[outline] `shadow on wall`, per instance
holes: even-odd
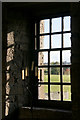
[[[7,116],[4,116],[6,117],[1,120],[18,120],[18,115],[19,113],[17,108],[16,110]]]
[[[18,100],[17,95],[18,90],[18,86],[17,82],[18,84],[18,79],[21,80],[21,73],[20,75],[21,67],[19,67],[23,65],[21,65],[22,63],[22,59],[20,58],[23,58],[20,50],[19,52],[18,49],[19,51],[19,47],[15,42],[14,37],[14,33],[13,31],[7,34],[7,49],[6,64],[6,89],[5,104],[5,115],[7,116],[10,112],[14,111],[15,107],[16,109],[18,105],[17,104],[17,98]],[[15,54],[17,53],[18,52],[18,53],[19,55]],[[19,53],[20,52],[20,54]]]
[[[26,98],[25,98],[27,95],[26,88],[24,86],[24,82],[22,80],[22,75],[21,77],[22,70],[25,65],[24,64],[24,53],[20,48],[20,44],[15,41],[14,33],[13,31],[7,34],[7,49],[6,64],[6,89],[5,104],[5,116],[7,116],[7,115],[12,113],[12,111],[14,115],[14,112],[13,111],[19,107],[23,106],[25,103]]]

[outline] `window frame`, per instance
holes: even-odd
[[[50,67],[54,67],[49,64],[50,62],[50,51],[52,51],[59,50],[60,52],[60,60],[62,63],[62,50],[71,50],[71,56],[72,54],[72,39],[71,42],[71,47],[63,48],[63,44],[61,48],[51,48],[51,35],[61,34],[62,37],[64,33],[73,33],[71,32],[72,28],[72,27],[71,25],[71,29],[70,31],[63,31],[63,17],[70,16],[71,18],[71,15],[69,14],[63,14],[65,15],[55,16],[48,17],[44,18],[46,17],[41,18],[36,21],[37,29],[37,35],[35,35],[36,40],[37,39],[36,43],[37,49],[36,48],[35,52],[37,55],[37,63],[36,61],[37,65],[36,63],[37,67],[37,72],[38,70],[38,68],[43,67],[49,68],[48,69],[48,84],[47,82],[48,88],[48,98],[49,98],[48,100],[38,99],[38,95],[37,98],[38,107],[40,105],[41,107],[41,105],[46,107],[47,106],[46,103],[47,103],[49,104],[49,107],[55,106],[55,102],[56,104],[58,101],[57,107],[62,106],[63,103],[64,105],[64,107],[60,107],[64,109],[65,107],[69,109],[71,108],[72,100],[72,85],[70,84],[72,84],[72,79],[71,66],[73,65],[69,65],[65,66],[67,65],[62,65],[62,64],[54,66],[55,67],[60,67],[60,73],[61,85],[59,82],[59,84],[62,88],[63,85],[71,85],[71,95],[71,101],[63,101],[63,95],[61,95],[61,101],[54,100],[50,100],[50,84],[53,84],[55,85],[56,83],[55,84],[54,83],[50,83]],[[51,19],[56,18],[57,18],[60,17],[62,18],[62,25],[61,23],[62,28],[61,32],[57,32],[53,33],[51,31]],[[38,52],[39,52],[42,51],[48,51],[48,65],[46,66],[38,66]],[[39,40],[40,41],[39,37],[43,35],[49,35],[50,39],[50,48],[48,49],[40,49],[40,44]],[[40,20],[46,20],[44,19],[49,19],[50,21],[50,26],[49,24],[50,30],[50,32],[49,33],[39,34],[40,32]],[[64,67],[70,67],[70,75],[71,83],[67,83],[62,83],[62,77],[61,79],[62,75],[62,74],[61,70],[62,72],[61,68]],[[38,83],[39,84],[45,84],[46,86],[46,83],[40,83],[42,82]],[[62,45],[63,43],[63,37],[61,39],[62,41]],[[66,106],[68,102],[69,106],[69,107]],[[72,17],[70,21],[72,24],[71,20],[72,22]],[[71,64],[72,62],[72,56],[71,58]],[[61,92],[63,93],[62,89],[61,87]],[[37,78],[38,80],[38,77]]]

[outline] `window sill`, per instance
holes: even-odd
[[[34,104],[35,107],[44,108],[56,109],[61,110],[72,110],[72,101],[65,101],[61,102],[63,101],[59,101],[47,100],[38,100],[37,103]]]
[[[56,119],[63,120],[61,119],[66,120],[68,120],[66,119],[71,120],[72,118],[72,111],[71,110],[67,110],[53,109],[45,108],[33,107],[31,110],[31,107],[22,107],[20,110],[20,116],[18,117],[23,118],[32,118],[30,117],[41,119],[39,120],[47,119],[45,120],[52,119]]]

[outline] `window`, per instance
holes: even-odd
[[[37,61],[38,59],[38,65],[37,63],[38,69],[38,99],[41,100],[48,100],[65,101],[71,101],[71,17],[69,16],[61,16],[63,17],[59,17],[53,18],[40,20],[38,24],[37,22],[37,27],[35,26],[37,28],[37,32],[35,32],[35,51],[37,51],[38,56]]]

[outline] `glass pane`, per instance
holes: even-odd
[[[49,49],[49,35],[45,36],[40,36],[40,49]]]
[[[51,67],[50,70],[50,82],[60,82],[60,68],[58,67]]]
[[[61,34],[57,34],[59,35],[52,35],[51,38],[51,48],[61,48]]]
[[[42,66],[43,65],[48,65],[48,52],[39,52],[38,57],[38,65]]]
[[[69,85],[63,85],[63,101],[71,101],[71,86]]]
[[[61,100],[61,94],[60,85],[51,85],[50,88],[50,99],[53,100]]]
[[[62,70],[62,79],[64,83],[70,83],[71,82],[70,75],[70,67],[63,67]]]
[[[49,33],[50,29],[49,31],[49,19],[44,19],[46,20],[41,20],[40,23],[40,34],[47,33]]]
[[[70,61],[71,55],[71,50],[63,50],[62,53],[62,64],[65,65],[70,65],[71,63],[71,59]]]
[[[62,22],[61,21],[61,17],[59,18],[53,18],[52,21],[52,32],[60,32],[61,30]]]
[[[48,68],[38,68],[38,78],[39,82],[48,82]]]
[[[48,100],[48,85],[38,85],[38,99],[44,99]]]
[[[63,47],[71,47],[71,33],[66,33],[64,34],[63,35]]]
[[[59,65],[60,63],[60,51],[51,51],[50,54],[50,65]]]
[[[63,27],[64,25],[63,31],[70,31],[71,30],[70,23],[70,19],[71,17],[70,16],[66,16],[65,18],[64,16],[63,23]]]

